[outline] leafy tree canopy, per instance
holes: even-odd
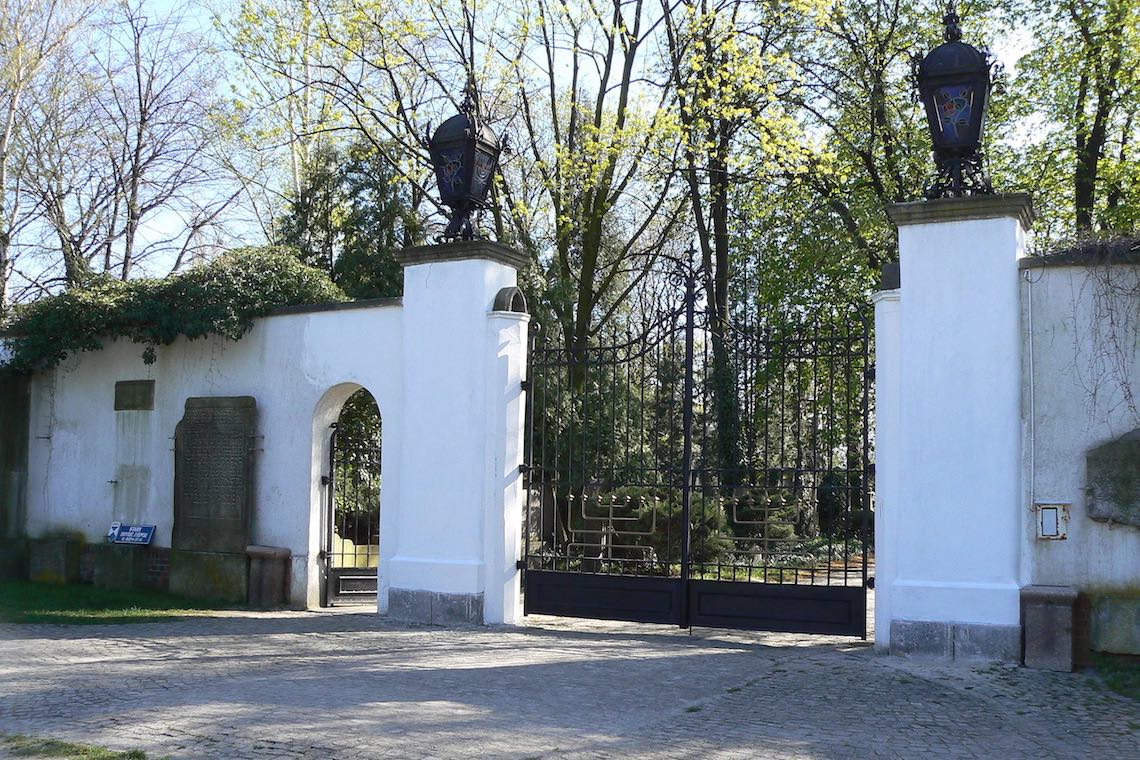
[[[423,227],[406,189],[399,184],[388,160],[370,144],[359,141],[345,146],[326,146],[315,153],[303,177],[300,191],[291,195],[286,212],[279,221],[277,235],[280,243],[295,249],[303,262],[329,273],[335,283],[354,299],[399,296],[402,291],[402,269],[394,255],[397,250],[423,241]]]

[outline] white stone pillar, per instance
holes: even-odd
[[[875,313],[875,449],[876,455],[874,511],[875,545],[875,647],[881,651],[890,651],[891,592],[894,579],[897,548],[896,529],[900,468],[900,389],[901,293],[896,276],[889,282],[885,272],[882,289],[874,295]]]
[[[1021,387],[1018,258],[1023,255],[1032,213],[1028,195],[996,195],[892,205],[888,212],[899,228],[902,300],[901,304],[899,425],[895,507],[887,522],[886,546],[879,547],[894,575],[888,589],[890,650],[895,653],[925,653],[957,658],[978,656],[1016,661],[1020,657],[1019,574],[1021,467]]]
[[[495,305],[501,290],[515,288],[517,268],[525,264],[525,256],[495,242],[474,241],[413,248],[399,254],[404,267],[402,374],[402,421],[399,439],[400,491],[386,542],[391,542],[381,606],[393,618],[441,624],[516,622],[518,613],[518,535],[521,531],[522,382],[526,355],[527,316],[509,309],[522,305],[520,297]]]

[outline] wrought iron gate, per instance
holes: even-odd
[[[329,475],[321,479],[326,489],[325,526],[321,556],[324,564],[322,606],[341,604],[366,604],[376,602],[378,580],[380,485],[380,446],[372,441],[343,441],[338,434],[338,426],[334,423],[330,437]]]
[[[700,272],[688,268],[675,279],[684,286],[684,301],[637,332],[579,346],[533,342],[530,362],[524,576],[525,612],[672,624],[866,636],[866,594],[872,563],[869,481],[873,473],[869,432],[872,372],[869,329],[864,309],[834,309],[812,319],[763,320],[756,309],[741,308],[730,326],[697,306]]]

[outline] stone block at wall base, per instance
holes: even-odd
[[[1074,609],[1078,594],[1074,588],[1062,586],[1034,586],[1024,587],[1021,592],[1021,612],[1024,635],[1024,663],[1026,667],[1064,672],[1071,672],[1074,667]]]
[[[169,593],[198,598],[244,603],[248,596],[248,557],[244,554],[235,554],[178,550],[172,550],[170,560]]]
[[[444,626],[473,624],[480,625],[484,624],[483,603],[483,594],[446,593],[392,588],[389,592],[388,619]]]
[[[285,603],[288,598],[289,573],[291,552],[287,548],[251,545],[245,549],[249,559],[248,603],[252,606],[263,608],[277,607]]]
[[[1091,597],[1091,627],[1090,644],[1093,651],[1132,655],[1140,655],[1140,596],[1105,594],[1096,594]]]
[[[27,565],[28,555],[27,542],[23,539],[0,539],[0,581],[22,580],[27,578]]]
[[[957,660],[983,660],[1019,663],[1021,659],[1021,626],[963,623],[895,620],[891,622],[890,649],[891,655],[925,656]]]
[[[142,546],[106,544],[92,547],[94,567],[93,582],[96,586],[110,588],[136,588],[146,585],[148,561],[146,547]]]
[[[29,540],[28,551],[28,578],[34,582],[63,584],[78,583],[80,576],[80,562],[84,547],[84,541],[66,538],[50,538]]]

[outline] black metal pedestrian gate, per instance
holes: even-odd
[[[345,435],[338,424],[333,424],[330,438],[329,475],[322,478],[325,489],[324,531],[321,555],[323,563],[322,606],[376,603],[378,582],[380,486],[380,441],[361,436]]]
[[[872,363],[869,328],[864,309],[835,307],[778,319],[765,318],[746,293],[729,321],[700,306],[700,272],[689,270],[675,279],[684,286],[683,302],[657,316],[636,332],[578,343],[559,335],[554,346],[536,338],[532,345],[528,386],[527,501],[524,527],[524,611],[530,613],[697,626],[866,636],[868,576],[873,567],[869,480],[872,475],[870,430]]]

